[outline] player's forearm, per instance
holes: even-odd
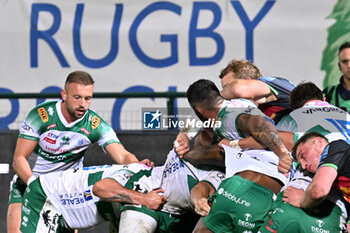
[[[211,145],[209,146],[197,146],[191,150],[184,154],[184,159],[188,160],[189,162],[195,166],[202,165],[214,165],[223,167],[225,166],[224,161],[224,157],[221,153],[220,148],[216,145]]]
[[[122,144],[118,143],[109,143],[105,148],[106,151],[113,161],[117,163],[118,164],[127,164],[132,163],[139,162],[135,155],[126,150]]]
[[[139,162],[139,161],[134,154],[133,154],[129,152],[125,155],[124,156],[124,162],[121,164],[126,164]]]
[[[301,207],[304,208],[311,208],[321,203],[329,193],[333,184],[333,183],[337,176],[337,173],[335,169],[331,167],[321,167],[316,173],[316,175],[314,176],[312,181],[307,188],[304,193],[304,195],[301,203]]]
[[[139,161],[134,154],[131,153],[125,150],[125,152],[120,154],[117,155],[119,156],[111,156],[112,160],[114,160],[115,163],[120,164],[126,164],[139,162]]]
[[[115,202],[119,202],[132,203],[132,200],[127,191],[124,187],[114,180],[110,179],[104,179],[95,183],[93,187],[92,192],[103,200],[106,201]]]
[[[160,192],[165,192],[162,190],[163,191],[155,190],[150,192],[146,194],[122,187],[122,188],[118,189],[118,192],[108,195],[108,197],[104,197],[103,200],[113,202],[120,202],[130,204],[141,205],[145,206],[150,209],[155,210],[157,210],[166,200],[166,198],[158,194]]]
[[[28,179],[33,175],[29,164],[26,158],[24,157],[15,156],[12,165],[15,172],[21,179],[24,183],[27,183]]]
[[[197,185],[192,188],[190,196],[191,201],[192,205],[194,205],[195,206],[198,201],[204,198],[206,199],[215,192],[212,186],[205,182],[199,182]]]
[[[223,98],[228,100],[236,98],[236,97],[231,89],[232,89],[232,83],[224,87],[222,91],[221,90],[221,94]]]
[[[246,136],[252,135],[257,141],[265,145],[275,153],[279,156],[289,154],[287,149],[280,138],[277,130],[271,122],[265,118],[261,116],[243,114],[239,117],[238,122],[239,130]]]
[[[304,196],[300,205],[300,208],[312,208],[318,205],[324,200],[325,196],[316,196],[313,194],[311,189],[307,189],[305,192]]]
[[[121,202],[131,204],[133,204],[133,200],[131,199],[129,195],[118,193],[120,194],[115,194],[109,195],[105,197],[100,198],[105,201],[114,202]]]

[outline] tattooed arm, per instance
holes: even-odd
[[[95,183],[92,190],[94,195],[100,197],[103,201],[116,202],[120,202],[132,204],[143,205],[152,210],[156,210],[166,201],[166,197],[159,194],[165,191],[161,189],[157,189],[150,192],[146,194],[141,193],[124,187],[114,180],[109,178],[105,178]]]
[[[251,136],[259,142],[265,145],[270,149],[277,155],[278,155],[280,159],[278,168],[280,172],[284,173],[288,172],[292,164],[292,160],[286,147],[279,136],[278,132],[276,128],[270,121],[263,117],[258,115],[242,114],[238,118],[237,122],[238,128],[242,135],[246,137]]]

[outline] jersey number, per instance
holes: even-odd
[[[332,123],[346,139],[346,140],[349,144],[350,140],[350,131],[349,126],[350,128],[350,122],[345,120],[325,119],[328,121]]]

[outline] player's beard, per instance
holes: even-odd
[[[71,117],[75,120],[82,118],[86,112],[86,109],[82,108],[78,108],[72,109],[67,106],[68,113],[69,113]]]

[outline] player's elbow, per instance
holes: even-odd
[[[15,156],[12,163],[12,167],[16,173],[18,172],[18,168],[20,163],[21,162],[17,160],[20,160],[16,157]]]
[[[312,198],[312,199],[316,199],[316,200],[325,198],[327,195],[329,191],[330,190],[328,190],[324,187],[320,186],[316,186],[312,188],[310,193]]]
[[[95,183],[92,189],[93,194],[96,196],[102,197],[101,196],[101,195],[104,191],[104,187],[106,187],[102,184],[103,183],[99,181]]]
[[[232,85],[231,91],[232,95],[238,98],[252,98],[252,97],[247,95],[247,91],[245,87],[241,85],[234,85],[233,87]]]

